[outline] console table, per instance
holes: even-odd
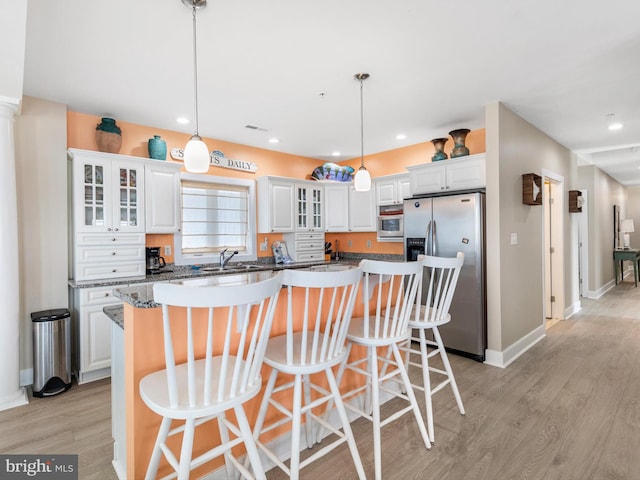
[[[637,288],[638,280],[638,269],[640,262],[640,250],[632,249],[615,249],[613,253],[614,262],[615,280],[616,286],[618,283],[618,272],[620,272],[621,282],[624,276],[623,261],[629,261],[633,262],[634,276],[634,284]]]

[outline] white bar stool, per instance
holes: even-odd
[[[228,479],[235,478],[236,470],[245,478],[266,479],[244,409],[243,404],[258,394],[262,386],[260,373],[277,300],[281,287],[281,274],[264,281],[245,285],[198,287],[161,283],[156,283],[153,287],[155,302],[162,304],[165,358],[166,368],[145,376],[139,383],[140,397],[153,412],[163,417],[145,478],[155,480],[162,454],[175,472],[167,477],[188,480],[191,470],[220,455],[224,455]],[[195,427],[216,418],[222,443],[192,460],[193,442]],[[240,444],[244,444],[253,474],[233,456],[231,449]],[[183,432],[181,449],[178,459],[167,445],[167,438]],[[174,345],[179,339],[186,342],[187,357],[184,362],[174,357]],[[230,421],[226,413],[231,410],[235,413],[237,425]],[[170,429],[173,420],[183,421],[176,428]]]
[[[360,345],[367,348],[367,357],[348,363],[348,356],[340,367],[337,379],[339,384],[346,368],[366,377],[366,384],[343,394],[343,400],[354,399],[344,405],[373,422],[375,479],[380,480],[382,476],[381,455],[381,428],[409,412],[413,413],[426,449],[431,447],[427,432],[398,346],[407,342],[411,335],[408,323],[415,300],[423,269],[419,262],[395,262],[364,260],[360,264],[364,273],[362,285],[362,296],[364,307],[364,318],[353,318],[347,337],[349,354],[353,345]],[[380,414],[380,391],[385,392],[407,401],[408,405],[382,420]],[[372,299],[376,305],[369,311]],[[388,384],[389,380],[395,383],[396,388]],[[360,398],[353,398],[356,394],[360,394]]]
[[[298,479],[301,469],[325,455],[343,443],[347,443],[354,463],[358,479],[366,479],[362,464],[332,368],[340,364],[346,357],[346,337],[360,281],[362,277],[362,271],[359,267],[341,271],[304,271],[292,269],[283,271],[283,282],[288,292],[286,323],[286,333],[269,339],[264,363],[272,368],[254,429],[254,437],[259,448],[281,469],[292,479]],[[263,434],[290,422],[291,426],[290,462],[288,467],[260,438]],[[305,435],[307,448],[313,447],[318,428],[327,429],[339,437],[300,462],[300,449],[303,415],[305,419]],[[335,402],[340,424],[338,429],[312,411],[331,401]],[[273,394],[292,390],[290,397],[293,404],[291,409],[279,402]],[[265,419],[270,405],[284,416],[265,427]],[[312,374],[324,374],[329,388],[311,381]],[[281,374],[294,378],[275,388],[276,381]],[[315,394],[315,399],[311,399],[311,389]]]
[[[462,265],[464,261],[464,253],[458,252],[456,258],[446,258],[430,256],[419,256],[417,263],[421,263],[425,270],[422,277],[419,292],[424,292],[426,296],[423,305],[420,293],[416,296],[416,304],[409,325],[418,336],[414,336],[404,349],[406,354],[407,370],[411,365],[422,369],[423,385],[413,384],[414,388],[424,391],[427,417],[427,425],[430,441],[434,443],[434,419],[432,401],[432,396],[447,385],[451,386],[460,413],[464,415],[465,411],[442,339],[438,327],[450,322],[451,318],[449,311]],[[445,370],[429,365],[429,359],[439,354]],[[431,386],[431,372],[445,378],[434,387]],[[411,361],[411,354],[420,355],[420,363]],[[426,333],[429,329],[432,333],[433,340],[427,339]]]

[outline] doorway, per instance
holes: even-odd
[[[564,255],[563,240],[564,185],[562,177],[550,172],[543,171],[543,208],[544,288],[544,320],[546,329],[550,328],[560,320],[564,318],[564,278],[563,259]]]

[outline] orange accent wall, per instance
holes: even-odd
[[[272,175],[303,179],[309,179],[314,168],[325,162],[307,157],[289,154],[208,138],[203,138],[210,150],[220,150],[229,158],[253,162],[259,167],[256,174],[217,167],[211,167],[208,174],[237,178],[254,179],[260,176]],[[422,143],[375,154],[365,156],[364,161],[373,178],[386,175],[405,172],[405,167],[430,162],[435,150],[431,142]],[[122,131],[122,139],[121,154],[148,158],[147,141],[154,135],[159,135],[166,141],[168,154],[173,147],[183,148],[191,136],[187,134],[124,122],[116,119]],[[395,254],[403,254],[403,243],[377,242],[376,233],[326,233],[326,240],[335,244],[335,238],[339,241],[340,251],[358,253]],[[95,127],[100,121],[100,117],[76,112],[67,112],[67,143],[69,148],[97,150],[95,139]],[[471,154],[486,152],[485,129],[478,129],[470,132],[465,140]],[[156,246],[173,245],[173,235],[156,235],[148,234],[146,238],[146,246]],[[271,247],[272,241],[282,241],[282,234],[257,234],[258,243],[262,242],[266,236],[269,240],[269,248],[265,251],[257,251],[258,257],[272,257]],[[357,158],[340,163],[358,168],[361,159]],[[443,150],[449,155],[453,145],[453,141],[450,137]],[[164,256],[166,262],[172,263],[175,259],[171,256]],[[371,241],[371,248],[367,248],[367,241]]]

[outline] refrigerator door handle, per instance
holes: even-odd
[[[433,227],[432,244],[432,254],[433,256],[437,256],[437,235],[436,226],[436,222],[434,219],[433,223]]]
[[[431,255],[431,231],[432,221],[429,221],[427,227],[425,243],[425,255]]]

